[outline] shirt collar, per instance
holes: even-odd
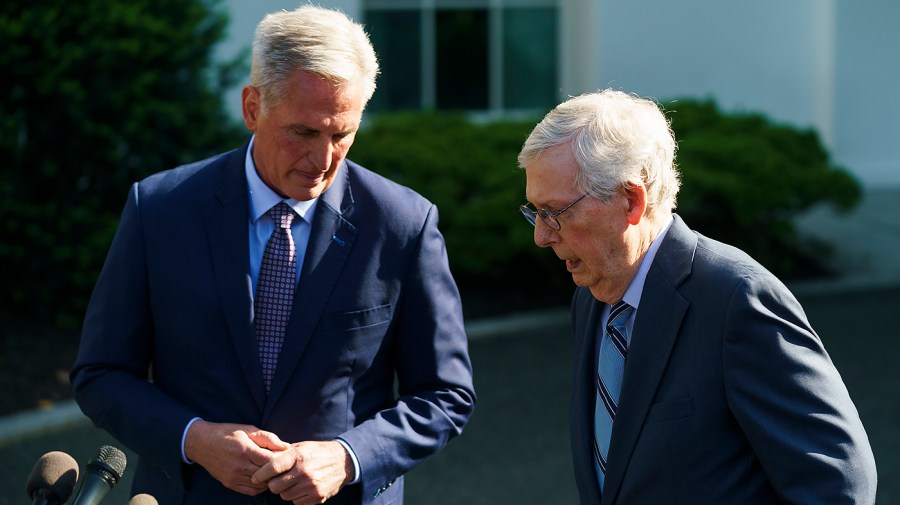
[[[245,173],[247,181],[249,194],[249,210],[251,222],[255,223],[270,209],[282,200],[295,210],[300,217],[309,222],[315,207],[319,197],[306,201],[300,201],[289,198],[283,198],[270,188],[260,177],[256,169],[252,154],[255,140],[255,134],[250,141],[245,159]]]
[[[660,230],[648,249],[640,264],[638,272],[632,280],[623,296],[623,300],[632,307],[637,309],[641,298],[645,281],[650,268],[664,238],[674,221],[673,215]]]

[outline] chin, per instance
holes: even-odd
[[[298,188],[290,192],[288,196],[298,201],[307,201],[319,197],[324,191],[324,187],[319,186],[309,188],[307,187]]]
[[[299,201],[305,201],[320,197],[330,186],[332,181],[323,181],[316,185],[311,187],[303,187],[298,189],[297,194],[298,195],[293,197]]]
[[[583,273],[576,272],[572,272],[571,274],[573,282],[576,286],[590,288],[592,285],[590,279],[586,279]]]

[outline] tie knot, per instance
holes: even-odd
[[[608,321],[608,325],[623,325],[630,315],[633,308],[623,300],[621,300],[614,304],[611,309]]]
[[[294,210],[283,201],[272,207],[268,212],[267,212],[275,225],[277,227],[289,229],[296,214]]]

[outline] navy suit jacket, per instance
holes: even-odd
[[[694,233],[676,216],[648,273],[634,323],[617,414],[610,442],[605,490],[601,498],[592,455],[597,336],[603,306],[587,289],[577,288],[572,307],[575,348],[575,368],[571,424],[572,451],[577,485],[583,505],[733,504],[738,505],[786,503],[872,504],[875,500],[876,472],[872,451],[857,412],[838,373],[796,299],[780,281],[741,251]]]
[[[450,438],[460,433],[474,406],[475,397],[458,290],[448,268],[444,241],[437,228],[437,207],[412,191],[347,161],[330,187],[320,197],[286,335],[270,393],[265,393],[256,347],[249,266],[248,191],[243,169],[247,147],[150,177],[132,186],[114,239],[89,305],[72,378],[78,405],[97,424],[141,456],[132,491],[152,494],[162,503],[208,504],[281,503],[269,493],[252,498],[228,491],[198,465],[185,465],[181,458],[182,435],[189,420],[197,415],[210,422],[247,423],[271,431],[287,442],[342,438],[353,448],[361,466],[361,482],[347,487],[328,503],[402,503],[402,474],[444,446]]]

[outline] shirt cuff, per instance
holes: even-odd
[[[202,419],[200,417],[196,417],[191,419],[187,425],[183,432],[181,443],[181,454],[183,461],[187,464],[193,464],[193,462],[188,459],[185,452],[185,446],[186,438],[188,431],[194,422]]]
[[[342,445],[347,451],[353,463],[354,469],[354,477],[350,484],[354,484],[359,482],[361,474],[358,459],[355,453],[352,449],[347,442],[340,438],[337,438],[336,441]]]

